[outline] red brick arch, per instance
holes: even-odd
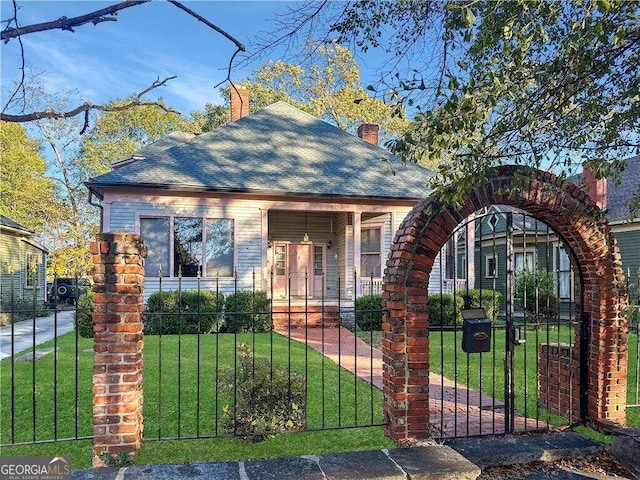
[[[603,214],[580,188],[548,172],[515,166],[502,166],[490,170],[487,181],[473,192],[460,208],[445,205],[434,196],[422,200],[407,216],[397,232],[385,272],[384,299],[388,312],[384,320],[383,346],[384,374],[383,382],[384,404],[387,433],[393,440],[429,438],[429,347],[428,290],[429,278],[436,256],[458,224],[471,214],[482,208],[496,204],[506,204],[525,210],[557,231],[566,241],[575,254],[583,279],[584,316],[590,320],[580,328],[589,327],[589,351],[585,357],[588,363],[587,402],[587,418],[594,421],[607,420],[625,423],[627,332],[626,321],[622,313],[627,301],[618,247]]]

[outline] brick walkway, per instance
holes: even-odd
[[[454,437],[499,434],[505,433],[505,424],[504,403],[498,400],[454,382],[436,373],[430,373],[430,388],[429,392],[430,402],[431,422],[436,431],[442,431],[441,435],[445,437]],[[310,328],[306,330],[302,328],[291,329],[291,339],[308,345],[359,377],[381,389],[383,366],[381,350],[370,346],[344,327],[338,328]],[[545,429],[547,423],[515,414],[514,425],[516,431]],[[277,328],[276,332],[288,336],[287,328]]]

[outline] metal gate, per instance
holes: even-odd
[[[543,430],[576,422],[583,418],[585,396],[581,356],[586,350],[580,343],[588,338],[586,330],[580,328],[582,316],[582,283],[576,257],[562,238],[547,225],[522,211],[508,206],[491,206],[458,226],[448,239],[432,270],[429,301],[430,341],[430,416],[434,436],[443,438],[501,434]]]

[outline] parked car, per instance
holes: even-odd
[[[91,284],[88,278],[82,278],[58,277],[53,283],[49,283],[47,291],[47,300],[49,304],[64,303],[75,304],[76,300],[84,293],[91,288]]]

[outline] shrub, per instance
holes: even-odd
[[[222,308],[224,304],[224,298],[222,294],[216,294],[215,292],[190,290],[186,291],[175,291],[156,292],[149,297],[144,317],[144,333],[153,335],[158,334],[176,334],[181,333],[185,334],[208,333],[218,330],[221,324],[222,314]]]
[[[13,305],[9,300],[4,300],[2,307],[3,312],[0,312],[0,325],[10,325],[12,322],[15,323],[36,317],[48,316],[50,312],[40,300],[37,301],[34,309],[33,298],[18,298],[20,299],[14,299]]]
[[[470,308],[484,308],[488,318],[489,318],[495,321],[497,317],[501,304],[502,294],[496,290],[483,289],[482,292],[478,289],[471,289],[467,292],[462,292],[463,300],[464,305]],[[482,301],[479,299],[482,294]]]
[[[462,295],[456,294],[454,303],[454,294],[438,294],[430,294],[428,303],[429,311],[429,322],[431,326],[450,326],[462,324],[462,317],[461,313],[464,303]]]
[[[87,338],[93,338],[94,334],[93,321],[92,317],[94,304],[93,301],[93,290],[87,290],[78,298],[77,307],[74,317],[74,327],[78,330],[78,334],[82,337]]]
[[[231,403],[223,407],[223,424],[226,432],[240,434],[253,441],[260,441],[282,432],[300,430],[304,428],[306,415],[305,400],[305,377],[278,364],[271,364],[267,358],[253,356],[248,345],[239,343],[237,350],[239,358],[236,375],[233,369],[221,370],[219,381],[220,391],[226,395],[235,395],[236,401],[235,408]]]
[[[357,326],[362,330],[367,331],[377,331],[382,329],[382,294],[374,294],[357,298],[355,304],[355,318]]]
[[[515,293],[518,305],[524,309],[529,316],[537,320],[556,316],[558,312],[558,301],[556,295],[556,286],[554,273],[543,268],[533,272],[527,272],[521,271],[516,274],[515,281]]]
[[[266,292],[262,291],[239,291],[228,296],[225,302],[225,331],[231,333],[254,332],[266,332],[271,329],[270,304]]]

